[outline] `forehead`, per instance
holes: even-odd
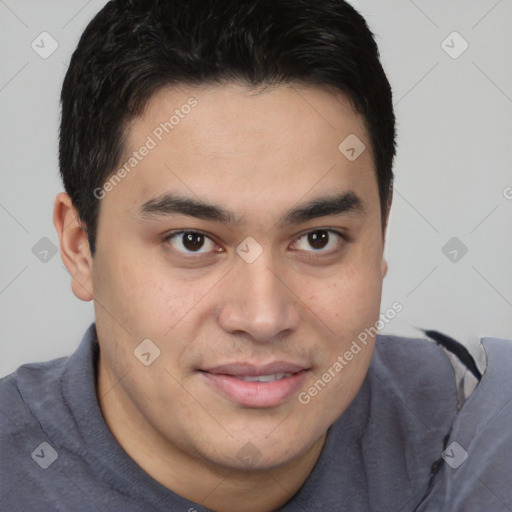
[[[362,117],[357,114],[348,98],[340,92],[335,93],[323,88],[294,84],[250,88],[244,84],[228,83],[227,84],[194,87],[180,86],[161,89],[149,99],[143,113],[132,122],[128,130],[128,141],[142,134],[153,133],[158,140],[166,135],[185,135],[190,143],[199,142],[206,145],[201,149],[226,153],[230,149],[237,153],[253,148],[257,142],[265,142],[269,149],[276,148],[287,138],[291,143],[308,142],[304,150],[311,149],[321,151],[317,141],[324,139],[327,132],[336,140],[344,134],[358,133],[366,137],[366,131]]]
[[[362,117],[356,113],[347,97],[323,89],[296,85],[270,87],[263,91],[251,89],[243,85],[231,83],[222,85],[194,87],[176,87],[162,89],[149,100],[142,115],[132,120],[128,127],[124,155],[119,167],[125,166],[126,176],[109,196],[109,200],[129,201],[139,205],[157,195],[171,191],[184,195],[201,197],[217,203],[229,201],[233,209],[246,210],[251,208],[250,200],[267,201],[271,197],[276,207],[297,202],[304,197],[358,188],[378,202],[376,181],[370,143]],[[347,144],[362,153],[355,159],[345,152]]]

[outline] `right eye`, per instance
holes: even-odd
[[[211,252],[219,252],[217,244],[207,236],[201,232],[190,230],[182,230],[169,234],[164,240],[171,245],[174,249],[181,253],[189,255],[192,254],[203,254]]]

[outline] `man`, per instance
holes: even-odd
[[[73,293],[84,301],[94,300],[95,320],[72,357],[23,367],[1,381],[2,510],[201,511],[262,511],[512,510],[509,420],[512,414],[506,380],[512,367],[510,346],[505,340],[485,339],[487,366],[481,369],[456,342],[434,331],[427,334],[451,352],[450,357],[428,340],[377,336],[380,325],[401,310],[399,302],[383,315],[380,310],[385,232],[392,198],[392,166],[395,149],[395,124],[389,84],[382,69],[373,37],[361,16],[343,1],[117,0],[108,3],[87,27],[71,60],[62,91],[60,166],[66,192],[58,195],[53,214],[63,260],[71,276]]]

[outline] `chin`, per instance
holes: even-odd
[[[312,447],[318,439],[307,439],[295,437],[290,434],[282,438],[261,437],[257,439],[246,435],[239,441],[232,442],[230,446],[219,446],[215,453],[209,454],[208,458],[212,463],[232,470],[250,472],[266,471],[280,468],[289,464],[302,455]]]

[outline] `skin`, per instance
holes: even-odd
[[[309,369],[299,391],[307,391],[349,347],[358,334],[378,320],[385,265],[383,258],[384,239],[376,178],[369,137],[362,120],[344,96],[314,87],[281,85],[259,93],[235,83],[212,86],[161,89],[147,104],[145,112],[128,125],[127,156],[142,145],[155,128],[192,96],[198,103],[124,179],[101,199],[96,250],[93,258],[69,197],[63,192],[56,197],[54,215],[62,258],[72,278],[73,293],[83,301],[94,300],[100,354],[97,387],[99,403],[108,427],[124,450],[154,479],[184,497],[220,512],[238,511],[241,500],[248,512],[270,511],[286,502],[300,489],[320,456],[328,427],[342,414],[359,390],[368,368],[374,345],[374,338],[306,406],[298,401],[297,392],[276,407],[243,407],[218,392],[197,369],[246,360],[258,364],[274,361],[300,362]],[[221,206],[244,221],[234,225],[182,215],[141,216],[140,206],[166,191]],[[358,196],[365,208],[291,224],[279,222],[288,210],[317,199],[351,191]],[[198,253],[188,250],[181,236],[165,239],[173,230],[196,229],[208,235]],[[355,161],[349,161],[337,148],[349,134],[356,134],[367,148]],[[160,350],[160,356],[146,367],[133,354],[143,339],[150,339]],[[254,262],[248,263],[235,252],[238,245],[250,235],[264,250]],[[307,232],[330,229],[345,235],[347,240],[331,232],[326,248],[315,249],[308,241]],[[250,460],[239,456],[249,450],[256,455]]]

